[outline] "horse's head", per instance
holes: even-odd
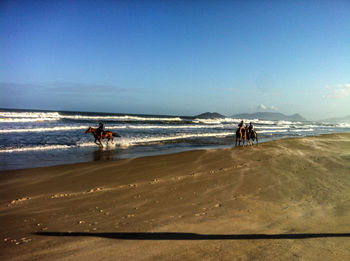
[[[85,132],[86,134],[91,132],[92,130],[92,128],[90,126]]]

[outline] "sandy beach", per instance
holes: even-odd
[[[105,161],[0,172],[1,260],[350,260],[350,133],[280,140],[261,144],[259,146],[212,150],[201,150],[158,156],[112,161]]]

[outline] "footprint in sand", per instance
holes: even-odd
[[[156,184],[160,182],[160,179],[157,179],[157,178],[153,180],[149,183],[152,184]]]
[[[199,176],[199,173],[193,172],[189,175],[196,177],[197,176]]]
[[[24,201],[30,200],[32,198],[28,197],[25,197],[17,199],[11,201],[8,205],[9,206],[20,203]]]
[[[93,188],[87,191],[89,193],[98,191],[102,191],[103,189],[99,187],[95,188]]]
[[[72,196],[74,194],[70,194],[64,193],[66,194],[60,193],[62,194],[57,194],[51,195],[52,200],[53,199],[56,198],[60,198]]]
[[[21,237],[23,238],[16,240],[18,239],[14,239],[6,238],[5,237],[4,242],[7,242],[12,243],[17,245],[30,242],[32,241],[32,239],[24,237]]]
[[[179,177],[173,177],[172,180],[176,181],[180,181],[184,179],[186,177],[182,176],[177,176]]]
[[[129,187],[129,188],[133,188],[137,187],[137,184],[130,184],[126,185],[121,185],[120,184],[119,189],[123,189]]]

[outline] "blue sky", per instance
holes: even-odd
[[[12,1],[0,1],[0,107],[64,110],[72,110],[179,115],[193,115],[208,111],[215,111],[227,115],[244,112],[267,111],[277,111],[287,114],[300,113],[308,119],[319,119],[350,114],[350,1],[130,1]]]

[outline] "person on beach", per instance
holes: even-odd
[[[97,134],[98,136],[102,136],[102,135],[104,131],[104,126],[102,122],[99,122],[99,126],[97,130],[98,131]]]

